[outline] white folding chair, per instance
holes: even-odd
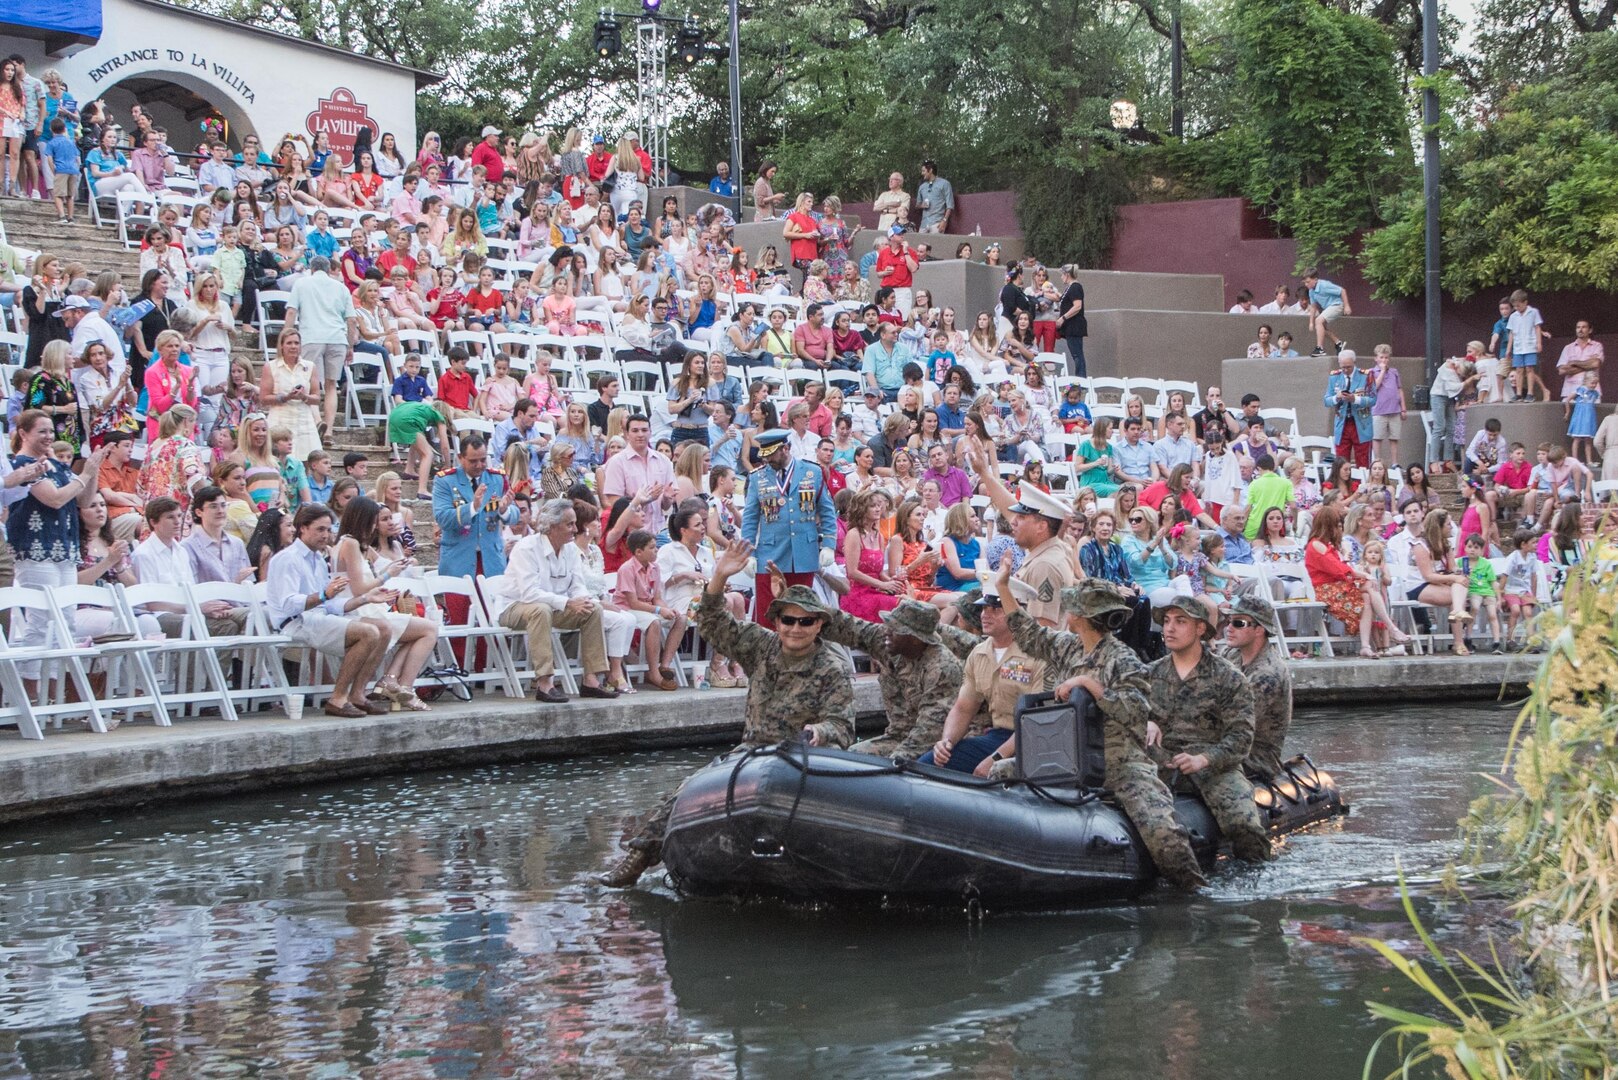
[[[506,641],[508,631],[496,624],[492,624],[473,578],[428,573],[423,580],[427,593],[440,608],[447,610],[441,599],[450,596],[461,596],[467,599],[468,621],[464,624],[451,624],[446,620],[440,627],[438,650],[445,662],[452,662],[454,643],[461,642],[468,682],[475,685],[499,684],[507,697],[520,698],[523,692],[516,679]],[[490,670],[476,670],[476,647],[479,642],[486,643]]]
[[[256,293],[256,314],[259,330],[259,345],[261,351],[267,361],[272,355],[271,332],[273,327],[276,338],[285,324],[286,305],[290,299],[290,291],[267,290]],[[280,303],[281,317],[275,318],[270,315],[268,305]]]
[[[283,651],[291,645],[290,637],[275,632],[271,625],[262,585],[247,583],[205,582],[192,585],[186,592],[188,614],[187,625],[190,635],[199,645],[208,647],[216,657],[229,656],[240,665],[240,685],[230,688],[226,697],[233,703],[240,700],[250,708],[258,701],[280,702],[290,714],[297,711],[282,661]],[[208,628],[202,605],[221,602],[246,610],[246,619],[242,633],[235,635],[215,635]]]
[[[133,236],[129,230],[133,227],[141,232],[155,222],[156,201],[150,193],[126,191],[116,192],[116,215],[117,237],[127,250],[139,249],[142,236],[138,233]]]
[[[533,666],[525,632],[508,628],[499,622],[509,603],[506,597],[504,575],[489,577],[481,575],[477,579],[478,590],[483,599],[488,623],[502,633],[512,676],[516,683],[519,697],[526,693],[525,682],[537,681],[538,676]],[[563,691],[576,697],[584,673],[579,659],[568,655],[566,644],[569,637],[577,639],[579,632],[575,630],[560,630],[553,627],[551,634],[552,664],[553,676],[560,681]]]
[[[42,623],[45,634],[43,642],[33,645],[10,645],[6,655],[16,664],[38,665],[37,692],[29,705],[36,722],[32,731],[21,729],[26,737],[43,737],[39,722],[53,722],[58,730],[64,717],[84,716],[93,732],[104,733],[108,730],[97,699],[88,678],[87,665],[98,656],[93,649],[80,646],[63,628],[59,614],[53,617],[50,599],[44,590],[20,586],[0,588],[0,612],[6,613],[14,635],[25,621],[32,619]],[[77,694],[77,700],[70,700],[66,691],[69,680]]]
[[[105,612],[110,622],[109,635],[125,636],[123,640],[105,640],[91,644],[96,658],[104,663],[105,689],[98,696],[97,707],[104,711],[124,710],[126,719],[133,721],[138,710],[150,710],[156,725],[166,727],[171,723],[151,657],[164,648],[165,643],[142,640],[132,615],[122,608],[115,590],[96,586],[73,584],[45,589],[60,640],[71,640],[75,633],[67,620],[67,612],[82,609],[97,609]]]
[[[165,703],[179,707],[217,707],[222,718],[233,721],[238,718],[231,696],[231,689],[219,660],[218,647],[210,640],[200,608],[192,603],[185,591],[166,584],[148,583],[119,587],[121,603],[130,624],[134,625],[137,610],[154,604],[183,606],[181,635],[166,640],[161,657],[167,677],[159,684],[163,689]]]

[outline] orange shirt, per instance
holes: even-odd
[[[112,492],[133,496],[137,494],[137,484],[140,472],[139,467],[131,463],[119,468],[105,463],[98,473],[98,490],[105,492]],[[112,519],[131,513],[139,513],[135,507],[124,505],[114,505],[109,500],[108,517]]]

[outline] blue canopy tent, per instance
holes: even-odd
[[[102,34],[103,16],[101,0],[13,0],[0,9],[0,34],[28,38],[44,42],[48,53],[55,54],[68,54],[97,42]]]

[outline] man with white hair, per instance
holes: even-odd
[[[501,626],[526,633],[530,662],[536,675],[535,699],[542,703],[564,703],[568,696],[555,685],[551,630],[577,630],[580,635],[579,656],[583,670],[580,697],[615,699],[618,693],[602,685],[601,678],[609,669],[605,646],[602,605],[589,594],[578,547],[574,542],[577,529],[576,509],[570,499],[553,499],[542,504],[536,512],[535,532],[519,540],[509,554],[502,593],[510,602],[497,618]]]
[[[1370,413],[1377,396],[1366,373],[1355,368],[1356,354],[1352,349],[1343,348],[1337,354],[1338,370],[1330,375],[1323,402],[1333,413],[1335,455],[1340,459],[1351,459],[1358,468],[1368,468],[1375,424]]]

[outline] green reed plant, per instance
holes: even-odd
[[[1379,1003],[1367,1003],[1373,1015],[1393,1023],[1369,1052],[1363,1074],[1369,1080],[1383,1045],[1392,1037],[1401,1051],[1400,1064],[1386,1076],[1430,1075],[1436,1068],[1456,1080],[1552,1080],[1618,1077],[1618,1004],[1612,993],[1618,954],[1618,592],[1607,556],[1618,554],[1599,547],[1567,583],[1564,604],[1542,616],[1537,633],[1549,650],[1512,732],[1495,795],[1476,802],[1463,826],[1467,844],[1467,874],[1507,896],[1524,926],[1527,968],[1508,975],[1496,954],[1488,969],[1467,955],[1448,960],[1422,927],[1400,877],[1405,909],[1436,971],[1399,955],[1381,941],[1365,942],[1433,999],[1441,1011],[1427,1017]]]

